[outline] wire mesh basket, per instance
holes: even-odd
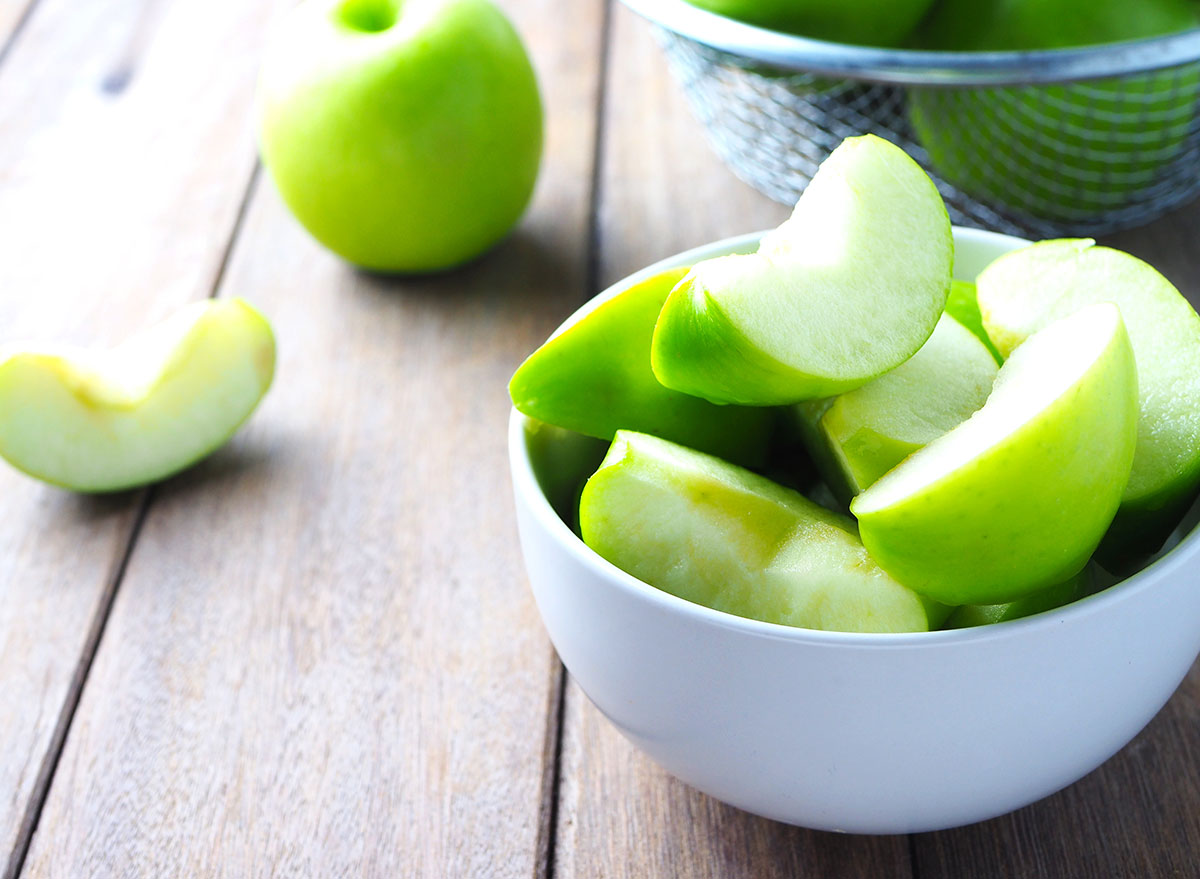
[[[653,22],[673,72],[721,158],[741,178],[777,201],[794,204],[821,162],[846,136],[873,132],[901,146],[932,174],[954,223],[1037,237],[1097,235],[1141,225],[1200,195],[1200,30],[1147,40],[1080,49],[1028,52],[932,52],[843,46],[765,30],[717,16],[679,0],[623,0],[629,6]]]

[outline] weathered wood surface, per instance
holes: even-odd
[[[281,345],[277,384],[247,429],[205,465],[156,489],[117,598],[25,865],[24,876],[533,876],[543,862],[548,733],[554,742],[559,670],[523,580],[506,471],[507,378],[520,360],[584,294],[601,4],[516,0],[508,4],[536,58],[549,111],[548,152],[535,205],[512,239],[461,272],[420,280],[385,281],[354,272],[314,244],[290,219],[264,175],[255,191],[219,295],[249,297],[272,318]]]
[[[41,0],[24,20],[0,68],[0,339],[34,338],[110,343],[194,297],[207,295],[218,273],[255,159],[248,121],[251,84],[270,3],[214,5],[206,0],[174,0],[149,6],[142,0]],[[0,466],[0,701],[0,870],[16,868],[102,621],[142,500],[138,494],[88,499],[50,489]],[[13,21],[17,4],[7,3],[0,14],[0,37]],[[212,58],[221,58],[220,71],[210,71]]]

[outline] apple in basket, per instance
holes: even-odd
[[[909,89],[909,119],[937,174],[971,195],[1022,214],[1066,222],[1086,223],[1127,203],[1130,196],[1152,185],[1181,153],[1200,95],[1200,71],[1194,66],[1077,83],[1002,87]],[[1180,0],[942,0],[915,38],[923,48],[964,51],[1031,51],[1095,45],[1160,36],[1200,26],[1200,3]]]

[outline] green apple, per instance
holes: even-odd
[[[366,269],[387,272],[423,272],[449,268],[477,256],[499,241],[521,216],[533,190],[542,148],[542,110],[534,72],[517,32],[490,0],[306,0],[292,12],[265,53],[258,91],[259,138],[263,160],[289,209],[317,240],[348,261]]]
[[[951,605],[1006,603],[1070,578],[1084,567],[1113,518],[1129,476],[1137,433],[1137,375],[1133,352],[1117,306],[1100,304],[1087,307],[1031,335],[1002,365],[987,403],[968,420],[912,455],[852,501],[851,510],[858,519],[862,538],[873,558],[897,580],[927,596]]]
[[[1139,381],[1138,443],[1132,471],[1117,517],[1103,547],[1106,563],[1117,563],[1120,556],[1150,554],[1162,544],[1200,489],[1200,317],[1170,282],[1150,266],[1129,254],[1099,246],[1087,239],[1046,241],[1001,257],[979,276],[979,301],[985,326],[1002,353],[1010,351],[1042,326],[1089,303],[1112,301],[1120,307],[1136,356]]]
[[[847,503],[911,454],[963,422],[986,403],[998,370],[994,358],[977,338],[949,315],[943,315],[930,339],[910,360],[866,385],[833,398],[796,404],[795,410],[810,451],[828,485],[843,503]]]
[[[1124,206],[1131,195],[1153,184],[1165,166],[1180,156],[1194,118],[1200,78],[1194,66],[1120,78],[1064,84],[965,89],[925,88],[909,90],[909,118],[937,173],[971,195],[1020,212],[1061,221],[1088,222],[1101,212]],[[1200,26],[1200,3],[1184,0],[942,0],[920,32],[918,42],[926,48],[967,51],[1045,50],[1154,37]]]
[[[668,389],[657,381],[650,367],[650,348],[656,320],[669,292],[688,271],[684,267],[659,273],[620,292],[540,347],[518,368],[508,387],[515,407],[528,417],[610,441],[620,428],[650,433],[751,467],[763,465],[775,413],[770,409],[715,405],[699,398]]]
[[[580,530],[587,545],[613,564],[654,587],[696,603],[739,616],[812,629],[870,632],[925,631],[942,623],[949,609],[923,598],[893,580],[872,561],[857,536],[852,519],[828,511],[791,490],[721,460],[648,435],[620,430],[601,466],[585,485],[580,502]]]
[[[665,386],[717,402],[762,405],[786,404],[837,394],[859,386],[906,361],[929,338],[943,310],[950,286],[953,251],[950,223],[940,195],[920,167],[897,146],[869,135],[845,140],[820,167],[787,222],[764,237],[756,254],[723,256],[698,263],[669,295],[655,329],[652,348],[653,372]]]
[[[992,355],[997,364],[1003,363],[1003,357],[989,338],[982,322],[982,317],[977,300],[977,291],[974,283],[955,279],[952,283],[946,306],[946,313],[950,315],[977,337]]]
[[[105,351],[34,349],[9,349],[0,359],[0,455],[25,473],[55,485],[83,492],[115,491],[157,481],[194,463],[222,445],[251,414],[271,384],[275,361],[275,341],[268,321],[244,300],[235,299],[198,302],[116,347]]]
[[[1063,582],[1007,603],[986,605],[964,605],[954,609],[944,624],[944,628],[968,628],[1019,619],[1061,607],[1073,602],[1091,593],[1095,587],[1092,565],[1088,565],[1073,577]]]
[[[861,45],[898,46],[908,37],[932,5],[932,0],[688,0],[694,5],[728,17],[766,28],[789,32],[817,39]]]

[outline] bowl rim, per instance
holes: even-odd
[[[1200,525],[1196,526],[1173,547],[1130,576],[1098,592],[1064,606],[1024,618],[968,628],[904,633],[863,633],[814,630],[747,618],[697,604],[646,584],[599,556],[578,537],[555,511],[537,481],[525,439],[527,425],[535,422],[512,407],[509,413],[508,452],[514,493],[524,501],[538,525],[580,564],[601,579],[636,600],[645,601],[665,611],[680,614],[702,624],[739,632],[748,636],[816,645],[882,649],[953,646],[1027,635],[1100,613],[1127,601],[1194,562],[1200,554]],[[575,310],[549,337],[554,337],[607,300],[645,278],[664,270],[753,246],[767,230],[723,239],[669,256],[614,283]],[[1027,244],[1026,239],[965,227],[954,227],[956,239],[982,242]]]
[[[937,51],[872,47],[819,40],[759,27],[695,6],[685,0],[621,0],[628,8],[665,30],[723,52],[794,71],[886,83],[948,87],[1061,83],[1144,73],[1200,61],[1200,27],[1162,36],[1093,46],[1031,51]]]

